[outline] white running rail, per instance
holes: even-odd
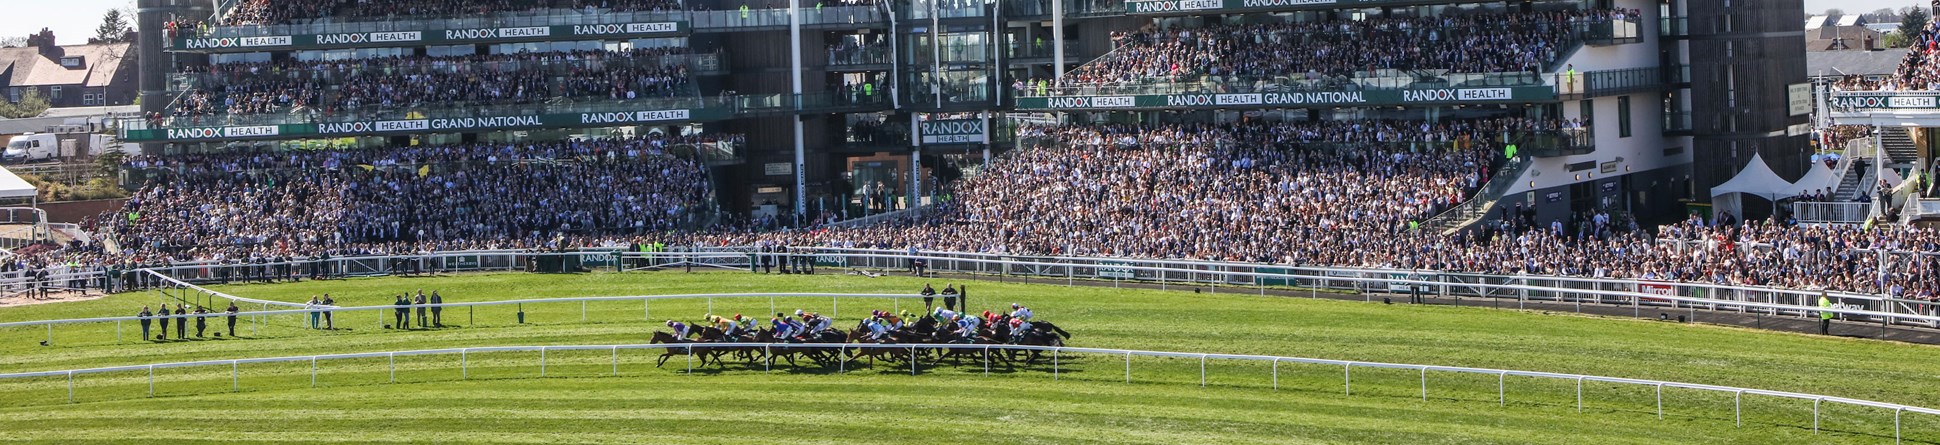
[[[153,396],[154,369],[227,366],[231,368],[232,391],[240,391],[240,364],[309,362],[312,387],[316,386],[319,362],[339,359],[388,358],[391,383],[395,383],[397,356],[459,355],[462,378],[469,378],[469,354],[477,352],[539,352],[540,377],[545,377],[548,351],[610,351],[612,374],[619,374],[619,350],[662,350],[671,355],[685,350],[688,360],[688,371],[692,372],[693,349],[760,348],[765,352],[778,346],[793,349],[835,349],[845,358],[848,351],[865,349],[924,350],[964,350],[981,351],[984,369],[988,374],[990,351],[1031,351],[1050,353],[1054,380],[1061,372],[1063,357],[1073,353],[1124,359],[1125,382],[1131,382],[1131,357],[1200,359],[1201,386],[1206,386],[1206,363],[1211,360],[1271,362],[1274,389],[1279,389],[1279,364],[1286,363],[1342,367],[1344,393],[1351,396],[1353,368],[1419,370],[1422,400],[1428,399],[1428,372],[1497,375],[1499,404],[1506,404],[1506,377],[1512,376],[1576,382],[1576,408],[1581,413],[1584,403],[1583,382],[1597,382],[1655,388],[1658,419],[1663,419],[1663,388],[1673,388],[1732,394],[1734,401],[1734,416],[1739,427],[1743,425],[1742,399],[1747,395],[1813,401],[1813,432],[1818,433],[1822,403],[1832,403],[1893,411],[1896,442],[1902,438],[1901,417],[1906,412],[1940,416],[1940,410],[1918,406],[1795,392],[1665,381],[1533,371],[1254,355],[988,344],[908,344],[684,343],[680,344],[647,344],[479,347],[199,361],[1,374],[0,381],[33,378],[66,378],[70,404],[74,396],[74,380],[77,375],[147,371],[149,382],[149,396]],[[917,375],[921,360],[909,360],[912,375]],[[838,360],[840,371],[846,371],[847,360]],[[772,362],[764,361],[764,370],[772,366]]]

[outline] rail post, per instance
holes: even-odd
[[[842,373],[846,372],[846,363],[847,359],[846,348],[846,343],[841,346],[839,346],[837,360],[838,358],[838,372]]]
[[[1820,413],[1820,405],[1824,398],[1815,398],[1813,408],[1813,430],[1815,435],[1819,433]]]
[[[770,372],[771,370],[773,361],[771,349],[769,345],[763,345],[764,355],[764,372]]]
[[[237,360],[232,360],[232,392],[239,392],[239,364]]]
[[[917,365],[916,347],[912,345],[909,349],[910,349],[910,353],[909,358],[911,366],[911,375],[913,376],[917,375]],[[1054,380],[1055,378],[1055,366],[1054,368]]]
[[[582,322],[586,322],[588,318],[587,313],[587,302],[582,300]]]
[[[1278,365],[1280,360],[1277,356],[1272,363],[1272,385],[1274,390],[1278,390]]]
[[[1743,391],[1734,391],[1734,416],[1736,420],[1736,426],[1742,429],[1742,397]]]
[[[540,351],[540,377],[544,377],[546,374],[546,364],[547,348],[541,346]]]
[[[1502,372],[1498,374],[1498,388],[1499,406],[1506,406],[1506,387],[1505,383],[1506,377],[1506,372]]]
[[[985,345],[983,349],[983,355],[984,375],[988,377],[990,366],[990,345]]]
[[[52,328],[53,324],[49,323],[45,325],[47,334],[46,343],[47,345],[51,345],[55,342],[53,342]]]
[[[612,347],[612,375],[617,376],[618,374],[618,361],[617,352],[618,346],[616,345]]]
[[[1582,381],[1584,380],[1580,377],[1576,379],[1576,390],[1577,412],[1581,413],[1583,408],[1582,393]]]
[[[1901,423],[1901,415],[1905,408],[1901,407],[1895,410],[1894,423],[1895,421],[1895,433],[1896,445],[1902,442]]]
[[[73,371],[67,371],[67,384],[68,394],[67,399],[68,403],[73,403],[74,399]],[[1896,419],[1897,422],[1897,416]]]
[[[313,388],[317,386],[317,359],[313,356],[311,359],[311,382]],[[152,380],[151,382],[151,396],[152,394]],[[152,374],[152,365],[151,367],[151,376]]]
[[[461,379],[468,379],[468,348],[461,348]]]
[[[1131,357],[1131,353],[1127,352],[1125,355],[1124,366],[1125,381],[1127,384],[1131,383],[1130,362]]]
[[[1351,396],[1351,362],[1344,363],[1344,379],[1345,395]]]
[[[1420,367],[1420,373],[1421,391],[1422,399],[1425,403],[1427,399],[1426,376],[1427,366]]]
[[[389,361],[389,377],[390,383],[395,383],[395,352],[387,354]]]
[[[1053,368],[1054,380],[1058,380],[1060,376],[1059,375],[1059,353],[1060,349],[1053,349]]]
[[[650,299],[643,299],[643,320],[651,321],[650,308]]]
[[[692,345],[686,346],[687,356],[687,372],[691,374],[693,367],[693,356]]]
[[[154,394],[154,368],[152,364],[147,367],[148,379],[148,396],[153,398]],[[313,380],[313,387],[314,385],[314,378]]]
[[[116,343],[119,343],[123,341],[122,334],[122,321],[117,319],[116,324]]]
[[[1660,421],[1663,419],[1663,411],[1662,392],[1663,386],[1661,383],[1656,385],[1656,394],[1657,416]],[[1816,411],[1816,402],[1815,400],[1815,413]]]

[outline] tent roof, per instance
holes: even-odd
[[[19,176],[3,167],[0,167],[0,199],[13,198],[30,198],[36,195],[37,189]]]
[[[1823,162],[1811,162],[1811,167],[1801,179],[1794,183],[1794,189],[1802,193],[1809,193],[1828,188],[1837,188],[1842,179],[1834,170]],[[1840,162],[1851,162],[1851,160],[1843,160]]]
[[[1730,180],[1713,188],[1711,192],[1713,197],[1735,193],[1743,193],[1758,196],[1770,200],[1774,200],[1797,195],[1790,181],[1786,181],[1780,177],[1766,164],[1761,155],[1755,153],[1746,166]]]

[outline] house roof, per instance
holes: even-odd
[[[130,56],[131,43],[115,43],[109,44],[60,46],[49,54],[44,54],[36,47],[0,48],[0,80],[5,80],[5,85],[17,87],[28,86],[77,85],[87,87],[104,87],[113,81],[122,65],[121,58]],[[80,57],[83,63],[82,68],[69,68],[61,65],[60,59],[67,57]]]
[[[1905,49],[1890,49],[1878,51],[1810,51],[1806,52],[1807,72],[1809,76],[1868,75],[1889,75],[1895,71],[1906,53]]]

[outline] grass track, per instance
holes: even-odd
[[[397,385],[390,385],[383,359],[325,363],[318,389],[309,389],[308,365],[244,365],[240,395],[231,395],[228,369],[169,370],[158,375],[158,399],[146,399],[146,375],[132,373],[92,376],[77,381],[77,404],[65,405],[65,379],[0,382],[0,429],[12,440],[186,441],[195,431],[225,431],[224,438],[270,440],[529,442],[743,442],[764,435],[842,442],[879,431],[894,438],[949,429],[996,442],[1561,443],[1877,443],[1891,440],[1891,412],[1828,407],[1824,426],[1836,434],[1811,435],[1810,403],[1747,398],[1745,429],[1733,428],[1731,396],[1667,390],[1667,421],[1657,421],[1650,389],[1586,385],[1589,414],[1576,415],[1573,384],[1510,378],[1508,407],[1497,408],[1494,377],[1430,373],[1430,402],[1419,401],[1419,376],[1413,371],[1355,370],[1354,397],[1342,397],[1339,368],[1282,365],[1281,391],[1273,392],[1265,363],[1214,362],[1208,369],[1209,388],[1199,388],[1197,360],[1134,359],[1132,385],[1123,384],[1122,358],[1093,356],[1067,360],[1056,382],[1042,369],[982,377],[976,368],[926,369],[922,378],[883,368],[830,377],[818,371],[711,371],[692,376],[653,367],[645,351],[628,351],[615,378],[605,351],[549,356],[547,378],[538,380],[535,353],[503,353],[471,357],[474,381],[457,381],[456,357],[400,357]],[[978,308],[1020,301],[1074,333],[1076,346],[1279,355],[1553,371],[1791,390],[1929,406],[1940,405],[1935,347],[1735,329],[1466,308],[1402,306],[1236,295],[972,282]],[[706,301],[653,303],[649,322],[638,303],[589,304],[582,323],[578,303],[528,306],[529,325],[513,325],[511,309],[485,309],[465,328],[402,333],[375,329],[377,318],[344,320],[353,330],[322,333],[301,329],[297,317],[272,320],[253,339],[146,344],[116,343],[110,325],[58,328],[55,347],[37,347],[42,330],[0,329],[0,372],[190,360],[495,345],[639,343],[665,317],[699,318]],[[222,288],[237,295],[294,301],[328,290],[347,306],[389,303],[391,292],[438,287],[455,301],[576,296],[730,292],[905,292],[922,284],[907,278],[666,273],[557,275],[496,274],[430,278],[387,278]],[[131,294],[90,302],[0,309],[0,321],[130,314],[154,294]],[[1907,416],[1909,440],[1940,442],[1940,419]],[[715,300],[717,312],[766,312],[768,299]],[[887,302],[842,301],[843,324]],[[828,300],[792,299],[778,304],[829,312]],[[240,419],[203,430],[180,426],[213,424],[224,418]]]

